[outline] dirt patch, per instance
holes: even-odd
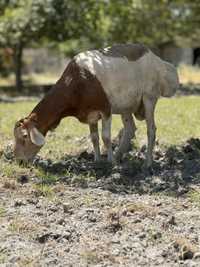
[[[34,169],[40,170],[40,176],[34,174],[32,165],[28,174],[21,173],[14,180],[3,182],[0,188],[0,265],[5,266],[81,266],[96,266],[100,267],[113,266],[200,266],[199,246],[200,218],[200,195],[199,190],[200,168],[200,139],[191,138],[184,145],[162,149],[156,147],[154,157],[153,175],[146,173],[142,168],[145,157],[146,148],[131,151],[124,156],[120,164],[116,165],[111,165],[104,161],[97,164],[93,162],[93,154],[87,151],[83,151],[77,156],[64,156],[55,162],[49,159],[37,158],[34,163]],[[2,160],[12,163],[13,159],[12,152],[9,148],[2,152]]]
[[[62,176],[61,180],[69,185],[76,185],[82,187],[88,187],[105,189],[115,193],[119,192],[144,193],[155,193],[164,192],[168,194],[174,194],[178,196],[187,193],[191,185],[194,185],[199,182],[200,174],[200,139],[191,138],[183,146],[172,146],[167,148],[166,150],[156,147],[154,157],[153,174],[146,173],[143,167],[145,161],[146,147],[143,147],[139,150],[131,151],[124,156],[120,164],[114,165],[109,164],[106,160],[102,160],[102,162],[96,163],[93,160],[93,154],[86,151],[81,152],[79,156],[65,156],[60,160],[53,162],[49,159],[42,159],[38,157],[34,162],[35,167],[44,170],[42,171]],[[66,170],[68,171],[66,177],[65,174]]]

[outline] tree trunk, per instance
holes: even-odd
[[[16,45],[14,49],[14,64],[15,80],[15,84],[17,91],[22,91],[23,86],[22,73],[22,64],[23,66],[22,61],[23,51],[23,47],[22,43],[20,43]]]

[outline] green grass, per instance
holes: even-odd
[[[2,264],[2,265],[6,262],[7,256],[6,252],[2,250],[1,252],[0,250],[0,264]]]
[[[47,184],[36,184],[35,186],[34,184],[35,194],[37,196],[41,196],[46,197],[50,199],[53,199],[54,195],[54,192],[51,186]]]
[[[0,217],[4,217],[6,214],[6,209],[5,208],[0,206]]]
[[[177,97],[170,99],[160,99],[156,108],[157,141],[159,139],[159,146],[163,146],[168,147],[174,145],[180,145],[190,138],[200,138],[200,125],[199,121],[200,107],[200,96],[185,96],[183,97]],[[15,180],[22,175],[36,176],[42,184],[36,185],[35,190],[37,194],[52,198],[54,193],[51,187],[57,183],[59,176],[46,173],[39,169],[26,166],[20,166],[14,162],[6,162],[3,156],[8,143],[13,140],[13,128],[15,121],[28,115],[36,104],[36,102],[30,102],[25,102],[10,104],[0,103],[0,180],[5,188],[15,189]],[[90,139],[88,139],[89,133],[88,126],[73,118],[65,118],[60,124],[54,132],[50,132],[47,137],[46,144],[40,152],[40,156],[49,158],[54,162],[66,155],[73,155],[77,154],[82,150],[88,148],[89,145],[92,150]],[[145,122],[136,121],[137,127],[136,138],[137,136],[137,145],[142,146],[140,145],[146,144],[146,127]],[[122,126],[120,116],[113,116],[112,135],[114,138]],[[72,180],[75,184],[83,181],[83,177],[81,175],[73,178]],[[88,178],[84,178],[84,183],[87,183],[87,181],[93,179],[92,174],[88,174]]]
[[[187,194],[187,196],[190,200],[192,202],[198,206],[199,208],[200,206],[200,191],[198,190],[199,191],[194,190],[190,190]]]
[[[41,184],[49,185],[54,184],[56,183],[58,179],[57,176],[49,173],[46,173],[42,170],[39,169],[35,171],[35,173],[37,177],[41,182]]]
[[[170,99],[160,99],[157,106],[156,111],[157,138],[161,144],[168,145],[177,145],[182,143],[191,137],[195,137],[199,138],[200,134],[200,125],[199,121],[200,107],[200,97],[196,96],[179,97]],[[54,132],[48,134],[46,144],[40,153],[44,156],[47,156],[53,159],[60,159],[61,156],[65,154],[76,153],[88,145],[88,142],[81,142],[76,138],[86,137],[89,135],[88,126],[79,122],[79,121],[73,118],[65,118]],[[35,102],[20,102],[22,103],[8,104],[0,104],[0,130],[1,150],[9,141],[13,139],[13,127],[16,120],[29,114],[29,113],[35,105]],[[136,137],[137,135],[137,141],[140,145],[146,143],[146,127],[145,122],[136,121],[137,127]],[[112,136],[115,137],[122,126],[120,116],[113,116]]]

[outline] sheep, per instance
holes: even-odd
[[[162,60],[157,56],[148,48],[141,44],[117,44],[103,49],[86,51],[78,54],[72,59],[66,68],[61,77],[46,96],[41,100],[27,117],[18,121],[15,125],[14,129],[15,143],[14,151],[16,158],[24,160],[29,160],[33,158],[44,144],[46,135],[48,131],[56,127],[64,117],[71,116],[75,117],[81,122],[89,124],[90,134],[94,150],[95,161],[100,161],[100,155],[98,125],[98,121],[102,119],[102,139],[107,150],[107,157],[108,161],[113,161],[113,154],[111,140],[111,132],[112,114],[120,114],[124,128],[122,137],[120,140],[119,148],[114,157],[118,160],[127,151],[131,140],[135,135],[136,128],[133,115],[140,120],[146,120],[148,143],[146,162],[147,168],[151,168],[153,159],[152,155],[156,136],[156,128],[154,118],[154,112],[157,101],[159,97],[171,97],[175,92],[179,85],[179,81],[176,69],[173,65]]]

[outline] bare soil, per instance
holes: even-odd
[[[154,155],[155,159],[152,174],[147,173],[142,167],[144,162],[146,147],[127,153],[119,164],[113,166],[103,161],[97,164],[93,163],[93,154],[85,151],[76,156],[66,156],[55,162],[39,157],[35,160],[34,165],[29,167],[29,173],[19,176],[14,180],[4,181],[0,186],[0,201],[1,205],[0,214],[0,266],[63,266],[79,267],[90,266],[102,267],[119,266],[200,266],[200,139],[190,139],[183,145],[178,147],[174,146],[166,149],[161,149],[157,146]],[[32,172],[33,167],[58,177],[54,182],[38,177]],[[8,153],[2,153],[3,160],[12,163],[13,159]]]

